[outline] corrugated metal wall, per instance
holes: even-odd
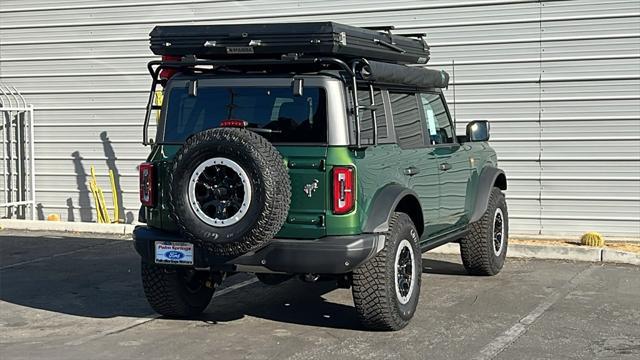
[[[108,189],[107,168],[118,172],[128,219],[138,212],[136,165],[145,157],[146,149],[139,144],[141,125],[149,80],[144,64],[151,58],[146,36],[155,24],[204,23],[279,22],[330,20],[365,26],[394,24],[400,32],[428,32],[433,55],[430,65],[454,72],[451,63],[455,60],[458,131],[471,119],[491,119],[494,145],[510,179],[508,195],[513,233],[546,234],[576,234],[591,229],[618,236],[640,236],[640,1],[523,1],[323,0],[289,1],[249,0],[244,1],[148,0],[91,1],[87,0],[1,0],[0,5],[0,79],[18,87],[37,108],[37,191],[42,214],[60,213],[64,219],[89,221],[94,218],[86,177],[90,166],[95,165],[104,189]],[[454,103],[451,88],[447,95],[452,107]]]

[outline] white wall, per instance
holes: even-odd
[[[507,1],[331,0],[283,1],[249,0],[244,1],[130,0],[109,1],[79,0],[41,1],[29,0],[1,0],[0,5],[0,80],[15,86],[37,107],[37,195],[43,214],[60,213],[64,219],[94,220],[86,178],[90,166],[94,164],[109,199],[107,168],[117,168],[127,213],[137,214],[137,164],[144,159],[147,149],[138,144],[149,82],[145,64],[153,58],[148,48],[148,33],[155,24],[204,23],[282,22],[329,20],[364,26],[394,24],[398,33],[427,31],[433,54],[430,66],[452,71],[451,61],[455,58],[456,110],[460,131],[468,120],[485,119],[492,120],[493,144],[510,179],[508,197],[513,233],[576,234],[595,229],[609,235],[640,237],[640,1]],[[447,95],[453,108],[451,90]]]

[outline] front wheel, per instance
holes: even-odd
[[[354,270],[353,275],[352,292],[356,309],[361,321],[368,329],[377,330],[399,330],[405,327],[414,315],[418,302],[420,291],[422,267],[421,251],[418,243],[419,239],[415,226],[409,216],[403,213],[394,213],[389,224],[389,230],[385,237],[385,246],[375,257]]]
[[[213,283],[210,273],[186,268],[177,268],[165,267],[142,262],[141,268],[142,272],[142,281],[146,297],[153,310],[162,315],[174,318],[192,317],[203,312],[210,302],[214,292]]]
[[[469,232],[467,236],[461,240],[460,247],[462,260],[465,267],[470,274],[479,275],[487,275],[491,276],[499,273],[504,264],[506,256],[508,243],[508,213],[504,194],[499,188],[494,187],[491,192],[487,208],[482,217],[476,222],[470,225]]]

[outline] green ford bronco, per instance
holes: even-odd
[[[391,33],[392,28],[362,29],[331,23],[294,24],[157,27],[151,34],[152,50],[164,58],[148,63],[153,80],[144,127],[144,143],[152,148],[146,162],[140,165],[140,223],[134,233],[136,249],[142,259],[142,280],[147,299],[154,310],[168,317],[191,317],[203,312],[225,277],[238,272],[254,273],[264,284],[275,285],[295,276],[307,282],[334,280],[339,287],[351,288],[356,311],[366,329],[397,330],[406,326],[414,314],[420,293],[423,252],[449,242],[459,242],[464,266],[471,274],[496,275],[504,265],[508,239],[508,212],[503,192],[507,186],[505,173],[497,167],[496,153],[489,145],[489,124],[485,121],[470,121],[463,136],[458,136],[441,89],[449,85],[447,73],[406,64],[428,62],[428,47],[419,35],[402,36]],[[155,138],[148,137],[149,120],[159,110]],[[154,100],[160,85],[164,94],[161,106]]]

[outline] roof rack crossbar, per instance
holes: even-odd
[[[148,70],[152,76],[156,75],[157,69],[162,68],[186,68],[198,66],[245,66],[268,65],[275,65],[298,64],[302,65],[321,64],[329,64],[336,65],[351,75],[353,75],[350,67],[344,61],[337,58],[329,57],[299,57],[292,58],[288,57],[283,59],[257,59],[235,60],[203,60],[172,62],[167,62],[159,60],[150,61],[147,65]]]

